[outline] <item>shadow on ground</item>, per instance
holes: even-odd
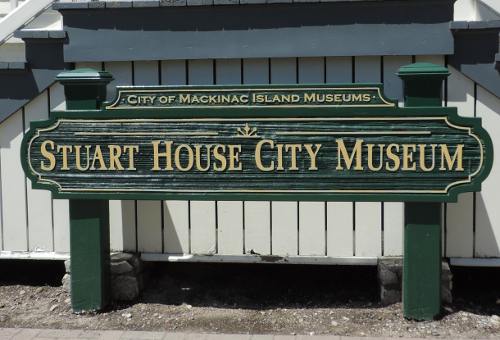
[[[453,305],[456,310],[468,311],[473,313],[487,315],[500,314],[500,268],[486,267],[477,267],[473,268],[467,267],[452,267],[453,279]]]
[[[61,280],[65,273],[64,261],[38,260],[0,260],[0,285],[19,285],[42,286],[46,285],[53,286],[61,286]]]
[[[346,306],[369,307],[378,303],[378,289],[376,267],[372,266],[318,266],[251,264],[194,264],[158,263],[151,266],[148,286],[141,300],[148,303],[180,304],[184,303],[195,306],[206,306],[226,308],[267,309],[276,308],[313,308]]]

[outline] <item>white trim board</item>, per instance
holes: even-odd
[[[314,256],[289,256],[285,257],[268,255],[264,256],[260,255],[241,255],[237,256],[221,255],[203,255],[181,254],[146,253],[142,253],[140,258],[144,261],[159,262],[157,261],[168,262],[185,262],[208,263],[257,263],[280,264],[305,264],[328,265],[376,265],[378,260],[377,257],[336,257]]]

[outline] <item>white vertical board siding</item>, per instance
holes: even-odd
[[[2,230],[3,250],[12,251],[28,251],[26,192],[26,180],[21,166],[20,157],[20,146],[23,136],[23,120],[24,108],[13,114],[0,125],[0,155],[2,198]]]
[[[52,210],[52,205],[51,192],[47,190],[32,189],[31,180],[26,179],[26,192],[28,212],[28,251],[42,251],[46,252],[53,251],[53,233]],[[25,106],[24,131],[29,130],[30,122],[49,119],[49,100],[47,92],[43,92]]]
[[[219,201],[217,204],[217,222],[218,226],[217,231],[218,250],[217,253],[223,255],[240,255],[244,253],[243,236],[243,202],[239,201]]]
[[[255,253],[263,255],[267,255],[271,254],[271,203],[268,201],[249,201],[244,203],[244,224],[245,228],[244,241],[244,248],[247,253]],[[243,61],[243,77],[242,82],[246,84],[269,84],[269,59],[248,59]]]
[[[333,257],[394,256],[402,254],[403,209],[401,203],[384,203],[362,202],[272,202],[138,201],[126,201],[110,201],[111,246],[112,250],[122,250],[174,254],[183,253],[237,255],[243,254],[325,256]],[[247,84],[322,83],[379,82],[383,79],[386,96],[402,101],[402,83],[395,74],[400,66],[411,63],[411,56],[387,56],[383,57],[347,57],[208,60],[145,62],[78,63],[76,67],[106,68],[116,79],[109,87],[108,98],[114,97],[115,85],[192,84]],[[67,200],[51,200],[48,192],[32,189],[23,174],[19,159],[20,141],[31,120],[47,119],[50,108],[60,110],[65,108],[63,86],[56,84],[6,120],[0,126],[0,249],[10,251],[43,251],[69,252],[69,208]],[[447,204],[445,223],[446,257],[500,257],[500,227],[497,204],[500,199],[495,186],[500,179],[496,161],[492,172],[484,184],[481,194],[461,194],[457,203]],[[492,136],[496,149],[500,149],[494,129],[499,125],[498,110],[500,100],[478,86],[475,98],[475,84],[450,66],[451,75],[447,84],[447,104],[458,108],[459,115],[482,117],[484,126]],[[444,58],[439,56],[417,56],[416,61],[444,64]]]
[[[138,200],[137,203],[137,232],[138,252],[148,252],[161,253],[162,251],[163,236],[162,225],[162,205],[161,201]]]
[[[195,254],[215,254],[217,251],[217,239],[216,202],[212,201],[190,201],[190,222],[191,252]],[[188,63],[188,85],[202,85],[206,84],[210,85],[214,83],[214,60],[190,60]]]
[[[190,201],[191,243],[191,253],[196,254],[207,254],[209,255],[217,253],[216,226],[216,202],[212,201]]]
[[[163,250],[163,241],[162,202],[151,200],[139,200],[137,203],[137,243],[139,252],[150,252],[161,253]],[[154,61],[138,61],[133,63],[133,85],[159,85],[159,75],[158,62]]]
[[[326,224],[325,217],[325,202],[299,202],[299,255],[318,256],[325,256],[325,244],[326,240],[325,233]],[[324,83],[325,77],[325,58],[298,58],[298,83]]]
[[[135,201],[129,201],[112,200],[109,202],[110,208],[110,246],[112,250],[137,251],[136,226],[136,206]],[[116,94],[116,86],[125,85],[132,85],[132,62],[110,62],[103,65],[105,70],[111,73],[114,79],[107,87],[107,99],[110,100],[114,98]],[[98,68],[100,64],[94,63],[93,67]]]
[[[379,256],[383,253],[381,244],[382,240],[381,229],[382,218],[381,214],[382,210],[381,203],[375,202],[355,202],[355,256]],[[380,82],[381,78],[381,57],[355,57],[355,83],[361,83]]]
[[[500,257],[500,211],[499,207],[500,197],[499,182],[500,184],[500,162],[498,156],[494,160],[493,167],[488,177],[482,184],[482,191],[476,195],[476,211],[475,255],[477,257]],[[496,97],[481,87],[477,85],[477,116],[482,118],[482,123],[489,133],[493,142],[493,149],[497,151],[500,150],[500,116],[498,111],[500,107],[500,99]]]
[[[331,83],[349,83],[353,82],[353,68],[352,57],[327,57],[325,61],[325,78],[326,82]]]
[[[163,202],[163,224],[164,232],[163,236],[164,242],[164,252],[171,254],[186,254],[190,252],[189,227],[189,201],[170,200]],[[173,60],[171,61],[161,61],[161,83],[164,85],[185,85],[187,80],[186,60]]]
[[[244,234],[243,201],[219,201],[217,204],[217,230],[218,254],[227,255],[240,255],[244,253],[244,244],[243,246]],[[220,85],[231,84],[241,84],[242,79],[242,65],[240,59],[226,59],[222,60],[217,60],[215,66],[215,83]]]
[[[354,256],[354,236],[353,227],[354,223],[353,202],[328,202],[326,208],[327,236],[327,242],[326,246],[327,252],[327,256],[332,257],[349,257]]]
[[[457,203],[450,203],[446,204],[445,230],[445,244],[446,256],[453,257],[473,257],[474,227],[474,193],[459,194]],[[459,115],[469,117],[474,117],[475,113],[475,107],[474,82],[467,78],[462,74],[451,66],[448,66],[450,73],[447,84],[447,106],[456,107]]]
[[[285,256],[298,254],[298,202],[277,202],[273,201],[271,204],[272,213],[271,228],[272,246],[271,251],[273,255]],[[297,58],[277,58],[269,60],[271,64],[270,77],[270,82],[277,84],[295,84],[297,81]]]
[[[403,254],[403,240],[404,218],[404,203],[398,202],[383,202],[383,256],[397,256]],[[383,72],[384,92],[389,99],[394,99],[398,101],[399,105],[403,105],[403,85],[402,81],[397,75],[399,68],[412,62],[411,56],[387,56],[383,58]]]
[[[189,201],[170,200],[168,201],[164,201],[163,206],[164,230],[163,238],[164,240],[164,252],[171,254],[186,254],[190,252],[189,239]]]

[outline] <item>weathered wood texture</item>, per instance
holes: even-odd
[[[111,248],[115,250],[141,251],[148,253],[183,254],[209,254],[240,255],[245,254],[302,255],[340,257],[390,256],[402,254],[403,209],[401,203],[331,202],[266,202],[110,201]],[[152,84],[241,84],[351,82],[384,82],[386,95],[402,101],[401,81],[394,75],[398,67],[411,62],[411,56],[397,57],[345,57],[227,60],[214,60],[143,62],[122,62],[77,64],[77,67],[103,68],[112,73],[115,80],[109,87],[108,99],[113,98],[115,85]],[[29,120],[48,118],[49,108],[64,108],[62,87],[56,85],[0,125],[0,176],[1,182],[0,239],[2,251],[20,251],[69,252],[68,204],[66,200],[51,200],[49,195],[31,190],[22,172],[19,160],[19,144]],[[458,203],[447,204],[444,230],[446,257],[500,257],[500,222],[496,206],[500,167],[496,161],[493,170],[483,187],[482,193],[461,195]],[[500,100],[479,87],[455,70],[451,69],[452,74],[447,83],[445,97],[449,106],[458,106],[459,114],[482,117],[484,126],[490,133],[497,148],[499,139],[496,135]],[[417,61],[427,61],[444,64],[443,57],[417,57]],[[43,207],[49,211],[35,212]],[[31,207],[34,201],[40,206]]]

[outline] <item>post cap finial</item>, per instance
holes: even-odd
[[[58,74],[56,78],[62,84],[106,84],[112,81],[113,79],[112,75],[108,72],[104,71],[100,71],[90,68],[81,68],[69,71],[65,71]]]
[[[450,74],[449,70],[445,67],[431,63],[419,62],[420,63],[415,63],[407,65],[400,67],[399,71],[397,75],[402,78],[425,76],[426,77],[432,77],[445,78],[449,76]]]

